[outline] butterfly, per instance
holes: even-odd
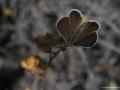
[[[80,11],[76,9],[72,9],[69,14],[68,16],[64,16],[57,21],[56,26],[56,32],[58,33],[52,34],[48,34],[48,33],[44,36],[39,35],[37,38],[35,38],[36,43],[45,51],[45,50],[49,52],[50,52],[52,47],[62,48],[63,49],[67,47],[73,47],[77,46],[88,47],[93,47],[97,42],[98,38],[98,34],[97,34],[100,27],[99,23],[97,21],[91,20],[88,21],[83,23],[82,20],[83,19],[82,15]]]
[[[65,16],[59,19],[56,24],[58,35],[63,40],[62,44],[65,45],[72,47],[73,46],[79,46],[88,47],[92,47],[97,43],[98,37],[97,33],[100,27],[99,23],[97,21],[91,20],[90,20],[86,22],[82,23],[82,15],[80,11],[76,9],[72,9],[69,14],[68,16]]]

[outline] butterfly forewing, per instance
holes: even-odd
[[[70,27],[71,39],[73,38],[76,32],[80,26],[80,25],[82,21],[82,17],[80,11],[79,11],[75,9],[71,10],[71,11],[69,15],[70,21]]]
[[[91,32],[93,33],[90,33],[87,35],[81,38],[80,36],[78,39],[74,44],[74,45],[79,46],[87,47],[91,47],[95,45],[97,41],[97,33],[95,32]]]
[[[69,20],[70,22],[69,17],[64,17],[60,19],[57,23],[57,29],[60,36],[67,42],[69,40],[70,36],[69,33],[70,35],[70,24]]]

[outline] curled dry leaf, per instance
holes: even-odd
[[[34,40],[35,42],[41,50],[47,53],[50,53],[51,52],[53,47],[57,45],[58,41],[56,38],[57,37],[53,35],[48,33],[45,35],[41,35],[37,36]]]
[[[37,56],[30,56],[25,59],[21,61],[21,66],[24,70],[25,68],[25,71],[35,72],[43,74],[44,73],[47,71],[47,68],[42,66],[41,64],[42,64],[43,59],[41,57]]]

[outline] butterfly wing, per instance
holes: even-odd
[[[71,39],[73,39],[73,37],[74,37],[76,32],[80,26],[80,25],[82,21],[82,17],[81,12],[75,9],[71,10],[71,11],[69,15],[70,21],[70,27]]]
[[[66,43],[70,37],[69,32],[70,34],[70,24],[69,17],[62,17],[59,21],[58,19],[57,25],[57,29],[60,36],[61,37],[63,38]]]
[[[94,46],[96,44],[98,37],[97,33],[95,32],[91,32],[93,33],[90,33],[87,35],[77,40],[74,44],[76,46],[90,47]]]
[[[90,47],[96,43],[97,39],[97,32],[99,28],[99,24],[97,22],[93,21],[91,21],[83,23],[80,27],[79,32],[78,31],[76,37],[73,42],[73,43],[78,46],[81,46]]]
[[[91,32],[99,30],[99,26],[98,22],[94,21],[89,21],[84,23],[83,23],[80,28],[83,33],[86,34],[91,33]]]
[[[72,38],[77,30],[79,28],[82,21],[82,17],[80,11],[76,10],[77,9],[72,9],[70,12],[69,17],[64,17],[59,20],[58,20],[57,24],[57,28],[60,35],[64,40],[69,42]]]

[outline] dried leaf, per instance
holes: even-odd
[[[24,90],[32,90],[26,85]]]
[[[30,56],[26,58],[27,59],[22,60],[21,65],[21,67],[27,71],[41,73],[45,73],[47,69],[47,68],[41,66],[43,59],[41,57],[37,56]]]
[[[14,16],[16,13],[14,9],[10,8],[5,8],[4,11],[4,15],[7,16]]]
[[[53,47],[57,45],[58,41],[55,36],[47,33],[46,35],[40,35],[38,36],[34,39],[39,48],[43,51],[47,53],[50,53]]]

